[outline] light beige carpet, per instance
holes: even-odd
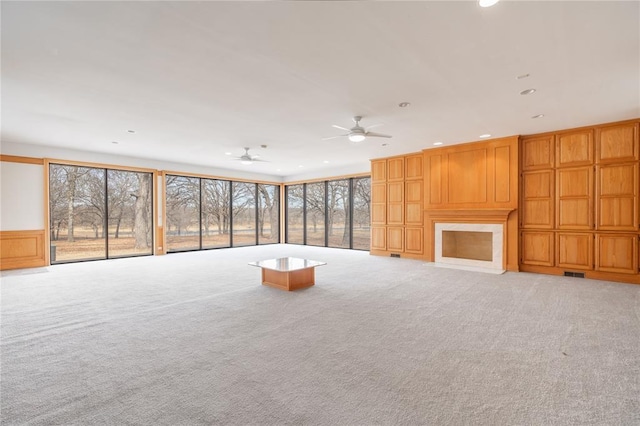
[[[499,276],[437,268],[425,262],[369,256],[367,252],[278,245],[53,266],[43,269],[2,273],[1,390],[2,425],[71,424],[189,425],[208,424],[338,424],[623,425],[640,424],[640,286],[524,273],[508,273]],[[250,261],[289,255],[327,261],[328,265],[317,268],[315,287],[290,293],[259,285],[260,269],[246,265]]]

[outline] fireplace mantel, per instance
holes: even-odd
[[[504,208],[500,209],[439,209],[425,210],[425,213],[433,223],[441,219],[469,222],[479,222],[483,223],[490,222],[506,222],[509,216],[516,209]]]
[[[504,228],[503,238],[504,262],[505,269],[513,271],[517,271],[517,212],[515,208],[468,208],[432,209],[424,210],[425,218],[425,241],[428,241],[425,252],[427,260],[435,262],[435,223],[485,224],[501,224]]]

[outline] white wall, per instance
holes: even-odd
[[[45,212],[44,193],[44,169],[43,165],[7,162],[0,162],[0,231],[29,230],[41,230],[46,229],[44,216]]]

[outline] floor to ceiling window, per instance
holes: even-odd
[[[285,187],[286,193],[286,242],[296,244],[305,244],[304,235],[304,187],[303,183],[298,185],[290,185]]]
[[[224,180],[202,179],[202,224],[201,228],[202,236],[202,248],[213,248],[230,247],[230,225],[231,221],[230,210],[231,200],[230,196],[231,192],[231,182]]]
[[[351,205],[350,194],[350,179],[341,179],[327,182],[327,231],[328,241],[327,245],[330,247],[345,248],[350,248],[351,235],[350,218],[350,209]]]
[[[370,248],[370,225],[369,221],[370,191],[370,177],[364,177],[350,178],[285,186],[286,205],[286,225],[285,234],[287,243],[367,250]]]
[[[201,248],[200,237],[200,208],[201,204],[200,193],[200,178],[166,175],[166,241],[168,251],[175,251],[196,250]]]
[[[243,182],[232,182],[232,225],[233,233],[232,240],[234,246],[257,245],[256,208],[256,184]]]
[[[306,201],[305,205],[306,229],[306,244],[310,245],[325,246],[325,211],[326,201],[325,182],[306,183]]]
[[[153,182],[152,173],[52,163],[49,166],[49,193],[51,257],[51,264],[67,262],[153,254],[153,211],[152,204]]]
[[[371,179],[367,177],[353,179],[353,189],[351,198],[353,207],[352,210],[352,240],[354,249],[370,250],[370,212],[371,190]]]
[[[258,244],[264,244],[277,243],[280,241],[279,234],[280,230],[279,221],[280,216],[279,211],[280,187],[276,185],[258,184],[257,188],[258,192],[257,202],[258,208]]]
[[[166,175],[166,205],[167,227],[166,231],[167,251],[172,252],[262,244],[279,243],[279,186],[264,184],[172,175]]]

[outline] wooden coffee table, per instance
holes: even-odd
[[[318,266],[326,265],[326,262],[317,261],[306,259],[290,257],[264,260],[249,263],[249,265],[262,268],[262,284],[287,291],[313,286],[315,282],[314,268]]]

